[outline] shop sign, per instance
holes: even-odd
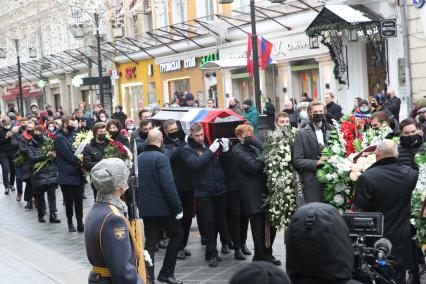
[[[397,24],[395,19],[391,19],[393,20],[383,20],[381,23],[381,36],[384,38],[389,38],[396,37],[397,35]]]
[[[183,65],[181,60],[171,62],[160,64],[160,72],[164,73],[165,72],[177,71],[182,69],[183,68],[187,69],[196,67],[197,66],[196,59],[197,58],[194,57],[190,58],[183,60]]]
[[[219,54],[209,54],[211,55],[204,56],[201,58],[201,62],[200,65],[202,65],[208,62],[215,61],[219,60]]]
[[[110,76],[112,80],[118,80],[120,76],[119,77],[119,73],[117,69],[113,69],[109,70],[109,76]]]
[[[425,0],[413,0],[413,6],[417,8],[422,8],[425,3]]]
[[[126,67],[125,70],[125,75],[126,79],[129,79],[136,78],[136,67]]]

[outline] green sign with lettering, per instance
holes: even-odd
[[[211,55],[203,56],[201,59],[201,65],[202,65],[208,62],[215,61],[219,60],[219,54],[209,54]]]

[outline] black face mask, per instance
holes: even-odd
[[[314,123],[318,123],[323,121],[325,116],[323,115],[325,114],[313,114],[312,117],[312,119]]]
[[[27,130],[26,129],[26,125],[22,125],[20,129],[23,131]]]
[[[249,145],[252,143],[252,137],[251,136],[247,136],[245,137],[244,138],[244,144]]]
[[[232,108],[231,109],[235,107],[236,105],[229,104],[228,107],[228,108]]]
[[[107,135],[105,134],[100,134],[99,133],[98,138],[100,141],[105,141],[107,139]]]
[[[420,123],[422,123],[426,122],[426,118],[424,118],[421,114],[419,118]]]
[[[68,125],[67,128],[68,131],[71,132],[75,131],[76,128],[73,126]]]
[[[179,133],[177,130],[176,132],[170,133],[168,133],[168,135],[171,139],[175,139],[179,138]]]
[[[118,131],[109,131],[109,132],[112,137],[116,137],[118,135]]]
[[[404,136],[400,136],[400,141],[401,145],[406,146],[411,146],[415,144],[416,142],[421,141],[422,137],[420,135],[416,134],[414,135]]]
[[[49,110],[47,112],[49,116],[53,116],[53,111]]]
[[[140,135],[142,139],[147,139],[148,135],[148,133],[142,132],[140,132]]]

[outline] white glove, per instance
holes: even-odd
[[[215,139],[213,143],[210,145],[209,149],[214,153],[219,149],[220,145],[220,142],[219,144],[218,139]]]
[[[176,214],[176,219],[179,220],[183,218],[183,212],[179,213],[177,216]]]
[[[223,138],[221,139],[222,151],[225,152],[229,151],[229,139],[227,138]]]
[[[144,258],[145,262],[149,263],[148,264],[148,266],[153,266],[152,260],[147,250],[144,250]]]

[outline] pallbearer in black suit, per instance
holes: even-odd
[[[135,240],[134,231],[130,229],[130,225],[126,216],[127,212],[127,206],[120,198],[128,188],[128,180],[130,172],[122,160],[115,158],[104,159],[93,167],[91,173],[91,179],[98,192],[97,200],[86,218],[85,240],[87,256],[92,266],[88,283],[116,283],[125,284],[130,283],[140,284],[144,283],[138,274],[136,263],[137,255],[135,251]]]

